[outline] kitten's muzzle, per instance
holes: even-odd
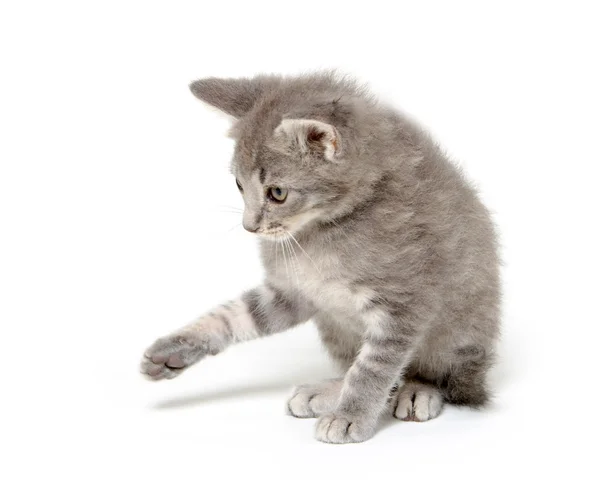
[[[258,231],[259,227],[259,225],[257,224],[252,224],[245,221],[244,220],[242,224],[244,229],[252,233],[256,233]]]

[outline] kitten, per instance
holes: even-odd
[[[499,331],[499,266],[496,238],[490,216],[472,188],[426,133],[399,113],[377,101],[354,82],[329,72],[299,77],[258,76],[252,79],[203,79],[190,84],[194,96],[236,119],[230,133],[236,141],[232,170],[245,204],[243,227],[258,235],[266,277],[262,285],[221,306],[171,335],[157,340],[145,353],[141,369],[150,379],[171,379],[207,355],[216,355],[232,344],[274,334],[312,319],[329,353],[345,373],[341,378],[297,387],[286,404],[289,415],[316,418],[316,439],[332,443],[362,442],[373,436],[380,416],[389,411],[400,420],[425,421],[439,416],[444,403],[480,407],[489,399],[486,381]]]

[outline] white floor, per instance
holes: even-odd
[[[156,302],[133,323],[114,323],[104,337],[99,330],[96,345],[82,337],[80,349],[67,343],[65,357],[53,360],[56,369],[38,371],[37,390],[26,392],[17,379],[28,373],[11,372],[17,380],[13,420],[21,435],[16,446],[16,433],[8,431],[11,465],[20,462],[17,477],[27,490],[59,489],[71,496],[80,491],[87,496],[161,496],[185,493],[261,492],[269,496],[371,490],[431,496],[440,492],[467,496],[561,492],[590,497],[590,476],[596,467],[595,393],[587,392],[577,376],[566,376],[552,368],[561,353],[551,342],[533,349],[535,316],[511,318],[510,305],[500,361],[492,376],[497,396],[492,408],[479,412],[448,407],[438,419],[423,424],[386,420],[373,440],[358,445],[332,446],[315,441],[312,436],[314,420],[300,420],[284,415],[284,403],[292,385],[326,378],[336,374],[319,345],[313,326],[305,326],[282,335],[234,347],[218,357],[207,359],[175,380],[152,384],[136,374],[138,358],[146,344],[164,327],[152,321],[165,319]],[[82,323],[81,334],[89,333],[89,323]],[[163,303],[166,307],[176,300],[175,293]],[[132,318],[133,311],[120,318]]]

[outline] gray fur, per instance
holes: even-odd
[[[424,131],[401,114],[379,102],[352,81],[329,72],[297,77],[260,76],[253,79],[207,79],[191,83],[193,95],[237,119],[230,133],[236,140],[232,171],[243,188],[245,228],[260,235],[261,254],[266,273],[265,285],[244,294],[235,306],[220,307],[216,318],[204,317],[168,338],[160,340],[147,351],[142,370],[152,378],[172,377],[184,367],[235,342],[275,333],[313,318],[325,346],[344,372],[343,379],[298,388],[288,402],[288,413],[301,417],[317,416],[316,438],[335,443],[359,442],[372,437],[381,415],[390,409],[398,419],[424,421],[439,415],[443,402],[480,407],[489,399],[486,379],[499,333],[500,298],[496,236],[488,213],[467,181]],[[268,199],[268,188],[275,186],[288,190],[283,204]]]

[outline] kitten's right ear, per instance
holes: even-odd
[[[332,162],[339,160],[343,153],[340,136],[337,130],[333,125],[313,119],[283,119],[275,130],[274,135],[279,141],[283,140],[284,143],[298,150],[303,154],[314,152],[321,154],[328,160]]]
[[[195,81],[189,85],[191,91],[197,98],[215,108],[224,112],[233,118],[238,119],[245,115],[254,105],[258,99],[262,96],[269,85],[273,84],[274,79],[265,77],[258,77],[251,79],[246,78],[232,79],[208,78]]]

